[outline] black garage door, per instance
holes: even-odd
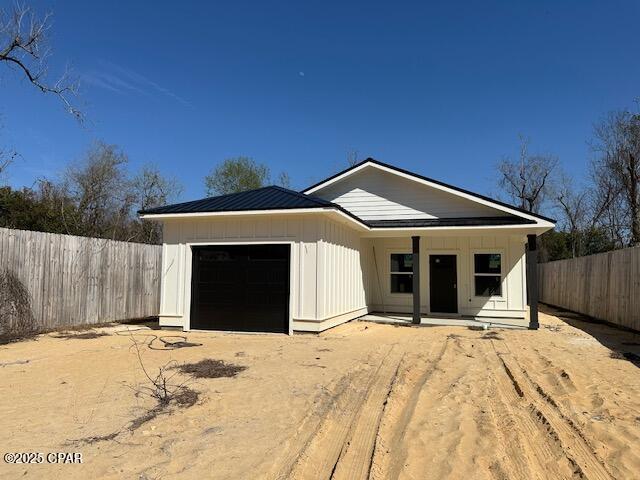
[[[289,332],[289,273],[290,245],[237,245],[193,247],[191,322],[191,329],[202,329],[263,332]]]

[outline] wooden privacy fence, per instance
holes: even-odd
[[[588,256],[545,263],[538,265],[539,296],[541,302],[587,315],[594,318],[636,330],[640,330],[640,246]]]
[[[43,330],[64,326],[91,324],[147,317],[158,315],[160,299],[161,246],[132,243],[92,238],[0,228],[0,272],[11,272],[28,291],[32,316],[37,330]]]

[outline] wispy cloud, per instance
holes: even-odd
[[[84,83],[120,94],[136,94],[148,96],[165,96],[187,107],[194,107],[191,103],[182,97],[132,69],[103,60],[99,62],[100,68],[88,71],[81,77]]]

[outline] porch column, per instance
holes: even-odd
[[[413,284],[413,317],[412,324],[420,324],[420,260],[419,256],[420,244],[420,236],[412,236],[412,262]]]
[[[530,316],[529,329],[536,330],[539,328],[538,315],[538,278],[537,255],[537,238],[535,234],[527,235],[528,244],[527,265],[527,285],[529,309]]]

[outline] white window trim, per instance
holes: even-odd
[[[395,272],[391,270],[391,255],[411,255],[413,252],[407,251],[388,250],[388,287],[389,295],[398,296],[404,297],[413,295],[413,292],[393,292],[391,286],[392,288],[391,275],[411,275],[413,281],[413,271],[409,272]],[[413,283],[412,286],[413,289]]]
[[[472,297],[476,299],[491,300],[503,300],[506,298],[505,291],[506,286],[504,269],[505,253],[503,248],[495,248],[493,249],[489,248],[487,249],[476,249],[471,251],[470,262],[471,283],[470,287],[472,290]],[[476,295],[475,284],[475,276],[489,276],[494,277],[499,275],[496,273],[475,273],[475,254],[500,254],[501,258],[500,265],[500,286],[501,294],[499,295],[486,296]]]

